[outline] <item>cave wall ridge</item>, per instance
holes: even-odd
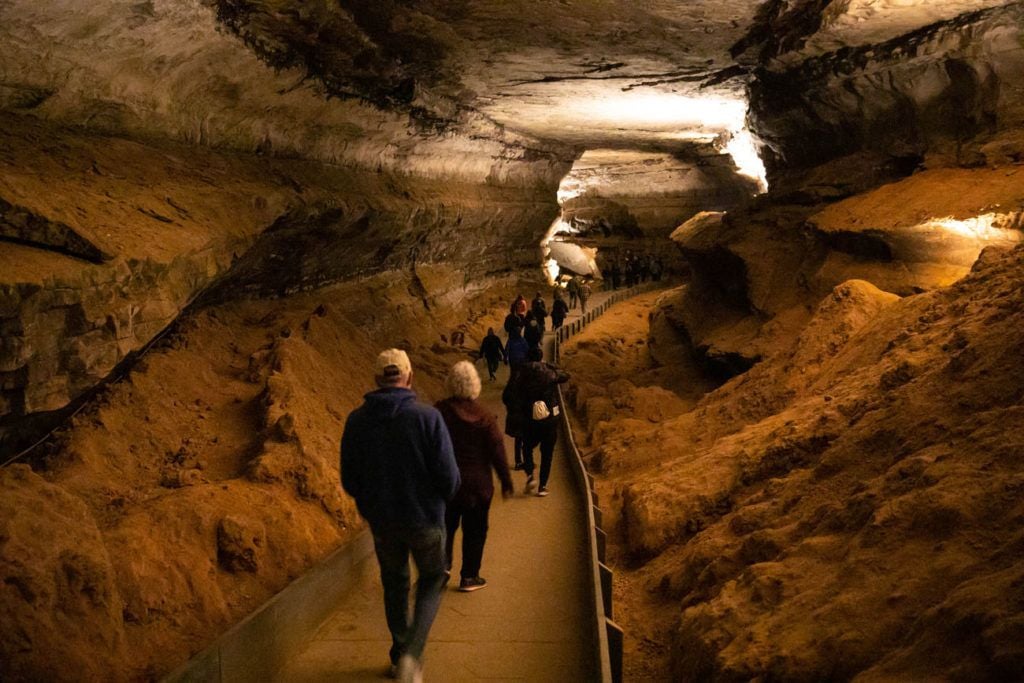
[[[772,187],[781,190],[790,185],[794,171],[820,166],[832,160],[856,153],[874,153],[884,158],[904,160],[904,174],[922,163],[937,165],[975,165],[983,163],[979,148],[1024,123],[1024,37],[1024,6],[1016,3],[954,17],[919,29],[883,43],[844,48],[799,62],[769,61],[758,70],[750,86],[750,127],[761,141]]]
[[[273,69],[219,22],[211,4],[197,0],[149,0],[142,2],[103,0],[73,7],[56,0],[11,0],[0,7],[0,109],[104,132],[140,138],[162,137],[241,151],[293,156],[424,177],[536,187],[555,185],[575,153],[569,148],[528,138],[504,130],[485,117],[448,105],[447,118],[413,119],[407,110],[386,111],[357,98],[333,98],[323,85],[299,67]]]

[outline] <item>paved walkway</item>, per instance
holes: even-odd
[[[490,513],[490,528],[481,571],[489,586],[472,594],[455,591],[460,564],[461,531],[457,539],[452,580],[444,598],[424,656],[424,676],[427,681],[461,682],[499,679],[510,681],[592,681],[597,679],[596,647],[592,634],[593,613],[586,594],[588,563],[582,495],[575,484],[564,448],[564,437],[558,441],[547,498],[523,495],[524,473],[513,472],[517,495],[505,501],[496,495]],[[302,683],[383,680],[390,640],[384,617],[382,595],[375,557],[363,564],[362,576],[342,607],[324,623],[309,646],[283,670],[277,680]],[[481,399],[504,421],[504,410],[499,397],[507,379],[507,368],[503,367],[496,382],[485,381]],[[609,294],[598,291],[588,303],[592,307],[600,304]],[[552,334],[545,338],[545,356],[551,357]],[[512,441],[506,437],[506,449],[511,463]],[[570,315],[569,323],[579,317],[579,308]]]

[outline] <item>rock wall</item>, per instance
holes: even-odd
[[[1024,50],[1021,39],[1024,11],[1018,2],[949,18],[885,41],[850,47],[808,57],[797,52],[768,62],[758,69],[750,87],[750,126],[765,146],[763,150],[773,188],[790,188],[805,178],[798,172],[853,153],[876,155],[874,174],[880,182],[893,177],[886,164],[895,163],[906,173],[921,163],[933,166],[981,163],[980,148],[1024,124],[1024,91],[1019,87],[1024,73]]]
[[[169,141],[136,142],[41,123],[34,118],[6,115],[2,134],[0,199],[5,207],[0,246],[0,294],[0,442],[7,453],[60,416],[59,411],[95,386],[175,319],[180,311],[203,293],[210,302],[245,296],[276,296],[386,270],[443,262],[461,265],[464,281],[510,270],[540,270],[539,242],[558,210],[553,189],[534,178],[535,184],[488,182],[377,172],[307,160],[231,153]]]
[[[1020,618],[1024,603],[1020,560],[1022,397],[1021,369],[1024,247],[986,247],[967,275],[951,286],[901,298],[856,278],[842,283],[817,302],[797,332],[781,340],[758,365],[687,406],[695,387],[643,353],[645,342],[625,335],[620,322],[603,318],[564,348],[564,362],[579,386],[576,403],[589,433],[588,461],[599,470],[598,485],[610,534],[609,559],[616,567],[616,618],[627,628],[627,664],[638,678],[662,680],[924,680],[934,678],[1017,681],[1024,673]],[[666,348],[655,314],[645,346]],[[627,311],[634,321],[644,309]]]
[[[338,444],[345,416],[372,386],[373,361],[382,346],[399,345],[408,350],[416,371],[416,390],[423,401],[439,400],[447,368],[465,357],[489,325],[496,327],[514,290],[531,291],[536,281],[518,287],[514,277],[482,278],[466,283],[463,274],[451,267],[422,265],[413,273],[394,271],[280,298],[229,302],[190,315],[169,338],[134,365],[129,378],[110,386],[33,459],[33,469],[21,464],[0,471],[0,655],[6,681],[158,680],[326,555],[361,526],[353,501],[342,493],[338,481]],[[450,345],[452,330],[465,332],[469,348]]]
[[[841,283],[853,279],[865,280],[884,291],[903,296],[947,286],[966,275],[982,250],[990,246],[1009,247],[1024,240],[1021,217],[1024,206],[1024,188],[1018,179],[1021,167],[996,155],[985,156],[991,168],[928,170],[829,205],[780,204],[769,199],[747,210],[731,213],[703,212],[679,227],[671,236],[691,268],[692,278],[687,288],[674,301],[670,318],[685,335],[708,370],[721,377],[743,372],[791,338],[805,322],[815,304]]]
[[[619,150],[588,150],[575,162],[571,171],[560,183],[559,193],[563,198],[563,219],[570,223],[575,218],[593,222],[604,219],[612,229],[618,228],[628,235],[633,228],[646,237],[661,240],[682,222],[701,210],[730,210],[744,205],[757,191],[756,184],[739,175],[727,155],[707,156],[696,162],[681,159],[665,154]]]

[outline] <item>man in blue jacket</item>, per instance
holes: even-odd
[[[386,618],[393,642],[390,652],[392,667],[402,681],[422,681],[422,656],[427,637],[439,607],[446,576],[444,508],[461,483],[448,430],[438,410],[418,402],[411,388],[413,371],[406,352],[390,348],[378,354],[375,377],[378,389],[365,395],[364,404],[349,414],[341,441],[341,477],[343,489],[355,499],[360,514],[367,520],[372,531],[383,584]],[[410,583],[409,558],[411,554],[419,572],[412,623],[407,615]]]

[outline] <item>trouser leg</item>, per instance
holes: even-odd
[[[465,510],[463,520],[462,562],[461,573],[461,578],[470,578],[479,576],[483,553],[488,530],[489,502],[479,507]]]
[[[516,466],[521,466],[524,461],[524,438],[520,437],[514,437],[514,462]]]
[[[445,582],[444,567],[445,557],[444,552],[445,532],[442,527],[419,530],[410,544],[412,554],[419,574],[416,586],[416,597],[413,618],[409,628],[405,651],[418,660],[422,658],[428,635],[439,608]]]
[[[554,448],[557,440],[557,428],[555,420],[550,420],[550,424],[545,424],[539,443],[541,460],[539,486],[546,487],[549,478],[552,464]]]
[[[528,477],[532,477],[535,469],[533,453],[536,444],[533,440],[532,432],[528,430],[526,437],[521,440],[522,446],[523,469]]]
[[[487,363],[489,375],[491,379],[495,379],[495,374],[498,368],[499,363],[500,362],[496,359],[487,358]]]
[[[452,566],[454,542],[455,534],[459,527],[463,512],[460,506],[450,502],[446,508],[445,519],[446,534],[445,535],[445,567],[450,570]]]
[[[407,648],[410,628],[408,618],[408,600],[410,584],[410,575],[408,562],[409,549],[403,540],[394,536],[374,534],[374,544],[380,568],[380,572],[383,588],[386,619],[392,638],[390,660],[395,664]]]

